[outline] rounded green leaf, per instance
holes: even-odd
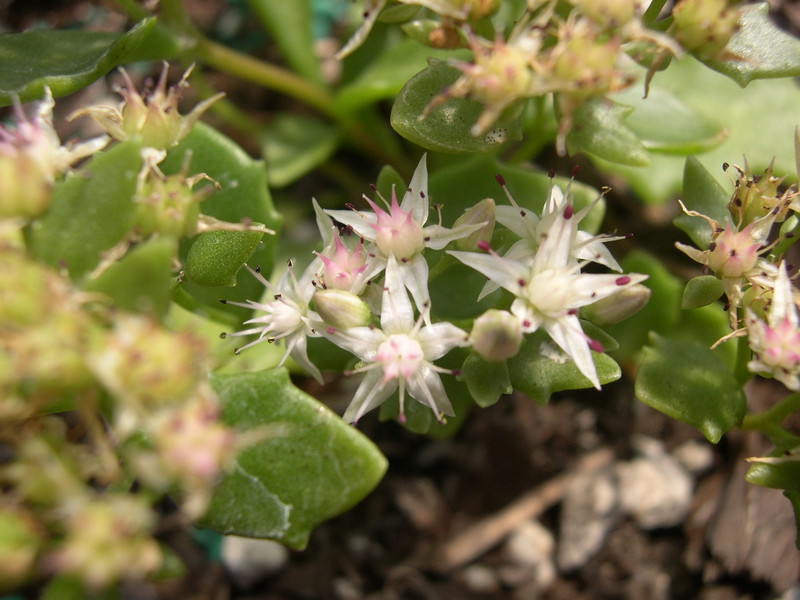
[[[264,234],[259,232],[212,231],[201,234],[196,240],[189,251],[185,265],[185,273],[188,280],[198,285],[208,287],[232,287],[236,285],[237,279],[237,274],[243,265],[252,255],[258,246]]]
[[[687,208],[705,215],[723,224],[730,219],[727,207],[730,196],[700,162],[694,157],[688,157],[685,162],[683,176],[683,202]],[[708,221],[700,217],[681,214],[673,220],[674,225],[686,233],[699,248],[706,249],[710,243],[712,232]]]
[[[681,301],[681,309],[694,309],[706,306],[719,299],[722,295],[724,291],[720,279],[713,275],[702,275],[694,278],[687,282]]]
[[[555,361],[552,356],[561,354],[557,347],[543,331],[538,331],[526,337],[518,354],[507,361],[508,371],[513,388],[526,394],[536,402],[543,405],[547,404],[551,395],[557,391],[593,388],[592,384],[578,369],[574,362],[566,356]],[[592,352],[592,358],[601,384],[605,384],[618,380],[621,376],[621,370],[618,364],[607,354]]]
[[[633,110],[630,106],[617,103],[605,98],[590,99],[573,113],[573,123],[567,138],[567,148],[571,154],[582,152],[615,163],[633,166],[646,166],[650,164],[649,153],[637,135],[628,125],[626,120]]]
[[[509,377],[508,368],[505,362],[488,362],[484,360],[475,353],[471,353],[463,363],[459,379],[465,382],[472,397],[479,406],[487,407],[496,403],[503,394],[510,394],[513,390]]]
[[[275,116],[263,136],[262,152],[267,164],[269,184],[276,188],[286,186],[327,160],[336,149],[340,136],[334,128],[311,117],[282,113]]]
[[[705,61],[710,67],[726,75],[743,87],[754,79],[788,77],[800,75],[800,41],[777,27],[769,17],[769,4],[765,2],[743,8],[738,25],[738,29],[729,42],[721,59]]]
[[[698,343],[673,340],[651,333],[651,346],[644,348],[635,386],[635,396],[644,403],[669,416],[689,424],[701,431],[710,442],[717,443],[730,428],[741,423],[746,409],[746,398],[729,367],[713,351]]]
[[[428,104],[446,88],[454,83],[461,73],[458,69],[442,61],[430,61],[429,66],[408,81],[397,96],[391,112],[391,126],[403,137],[427,149],[448,153],[469,153],[488,152],[494,150],[507,139],[518,139],[520,126],[518,118],[501,118],[486,135],[472,136],[471,129],[484,109],[481,103],[463,98],[450,99],[430,110],[426,116],[422,116]]]
[[[262,440],[240,451],[232,468],[222,478],[216,489],[201,525],[228,534],[275,539],[295,549],[304,549],[312,529],[320,523],[350,508],[374,488],[382,477],[387,467],[386,459],[368,439],[320,403],[292,385],[284,368],[260,372],[212,377],[212,383],[222,402],[224,421],[235,428],[260,436]]]
[[[639,139],[647,150],[664,153],[683,154],[703,152],[721,143],[727,136],[728,130],[718,122],[693,109],[668,90],[655,86],[651,88],[647,97],[643,99],[641,87],[632,86],[615,96],[615,99],[633,107],[633,111],[627,118],[625,123]]]
[[[160,318],[165,317],[170,305],[172,281],[172,271],[173,261],[177,251],[177,243],[169,238],[156,238],[141,243],[120,260],[114,263],[98,277],[87,284],[86,290],[100,292],[110,297],[116,307],[132,311],[148,313]]]
[[[29,245],[35,259],[57,267],[66,267],[71,277],[76,280],[88,274],[100,261],[102,252],[110,249],[127,236],[132,229],[134,218],[134,206],[133,199],[142,163],[139,144],[124,141],[96,155],[78,172],[68,175],[65,180],[55,185],[50,207],[43,217],[30,226]]]
[[[79,90],[117,66],[124,63],[150,34],[155,24],[154,17],[140,22],[125,34],[71,30],[35,29],[21,33],[0,35],[0,106],[9,105],[16,96],[23,102],[41,98],[46,85],[57,98]]]

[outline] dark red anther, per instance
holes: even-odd
[[[357,210],[355,206],[351,203],[346,203],[345,206],[347,209],[355,211]]]
[[[568,204],[564,209],[563,215],[565,219],[569,219],[573,216],[574,212],[574,209],[572,205]]]
[[[619,286],[626,285],[631,282],[631,278],[628,276],[620,276],[615,280],[615,284]]]
[[[500,186],[505,186],[506,184],[505,180],[502,175],[498,174],[495,174],[495,179]]]
[[[601,343],[595,340],[591,339],[588,341],[588,345],[591,350],[601,353],[605,351]]]
[[[578,165],[574,165],[571,172],[571,177],[573,178],[577,177],[578,173],[580,169]]]
[[[551,168],[552,169],[549,169],[547,174],[548,178],[553,179],[555,176],[555,170]]]
[[[485,240],[479,240],[476,245],[480,250],[485,251],[489,251],[491,247],[490,246],[489,242]]]

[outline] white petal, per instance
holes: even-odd
[[[385,341],[387,337],[385,333],[380,329],[367,327],[354,327],[344,330],[337,330],[323,329],[319,332],[325,337],[338,346],[350,352],[362,360],[372,362],[379,346]]]
[[[387,261],[385,274],[381,316],[381,327],[388,334],[409,332],[412,328],[414,323],[414,315],[412,306],[406,290],[407,282],[404,275],[411,279],[411,274],[399,266],[395,258],[391,256]]]
[[[449,416],[454,416],[454,412],[443,385],[438,374],[429,367],[424,367],[417,372],[407,383],[409,394],[421,403],[430,407],[438,417],[439,412]]]
[[[429,210],[428,187],[428,176],[426,162],[426,154],[424,154],[421,159],[413,175],[407,191],[404,195],[401,204],[401,209],[407,212],[411,211],[413,220],[421,226],[427,222]]]
[[[520,293],[520,281],[528,280],[529,272],[521,263],[493,255],[481,253],[457,251],[446,251],[466,265],[478,271],[495,283],[516,295]]]
[[[323,250],[334,244],[334,238],[335,226],[330,216],[325,213],[321,208],[315,198],[312,198],[312,203],[316,217],[316,221],[323,243]]]
[[[437,250],[441,250],[450,242],[467,236],[471,233],[483,227],[486,223],[479,223],[475,224],[463,224],[451,229],[438,225],[433,225],[425,228],[423,232],[425,239],[425,247]]]
[[[358,236],[372,242],[376,241],[376,231],[371,225],[377,224],[377,218],[374,213],[349,210],[326,210],[324,212],[338,222],[353,229]]]
[[[391,380],[384,385],[381,385],[383,374],[380,369],[375,369],[367,372],[352,400],[348,406],[343,416],[343,420],[352,423],[356,422],[367,412],[380,405],[390,394],[394,392],[398,385],[396,379]]]
[[[533,238],[535,229],[539,222],[539,217],[532,211],[526,208],[507,205],[497,205],[495,216],[496,221],[504,226],[521,238]]]
[[[574,277],[569,303],[564,309],[577,308],[585,306],[612,295],[627,287],[646,280],[648,275],[632,273],[624,275],[610,274],[581,274]],[[627,281],[621,285],[620,281]]]
[[[422,347],[426,361],[432,361],[438,359],[455,347],[463,347],[468,345],[467,337],[467,333],[449,322],[440,322],[422,328],[415,338]]]
[[[793,287],[787,273],[785,262],[782,261],[779,265],[773,288],[773,298],[769,313],[769,324],[773,327],[777,326],[784,318],[788,318],[790,324],[794,327],[798,327],[798,319],[797,308],[794,301],[793,294]]]
[[[577,231],[577,223],[573,215],[569,220],[563,216],[564,207],[560,207],[558,213],[551,226],[544,228],[545,217],[542,218],[543,224],[541,228],[538,248],[535,255],[533,269],[538,272],[548,269],[560,269],[566,267],[571,262],[571,253]]]
[[[425,316],[425,322],[430,324],[430,295],[428,287],[428,279],[429,271],[427,263],[422,254],[419,254],[408,262],[398,264],[398,269],[405,287],[409,290],[419,312]]]
[[[581,329],[577,316],[568,316],[557,320],[546,321],[544,325],[546,330],[554,342],[571,357],[580,371],[592,384],[597,390],[601,388],[586,336]]]
[[[323,381],[320,371],[309,359],[307,353],[307,339],[305,333],[301,334],[294,334],[286,339],[287,351],[291,358],[316,380],[321,385]]]

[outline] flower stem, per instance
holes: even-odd
[[[754,430],[763,432],[767,434],[771,437],[782,434],[783,430],[780,425],[783,420],[793,412],[800,410],[800,393],[793,393],[780,401],[768,409],[758,413],[747,414],[744,419],[742,425],[742,430]]]

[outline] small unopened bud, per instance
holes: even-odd
[[[636,313],[646,305],[649,300],[651,293],[650,289],[641,284],[635,284],[623,288],[617,293],[602,299],[582,309],[582,316],[597,325],[602,326],[617,323]]]
[[[674,37],[684,48],[701,58],[709,59],[716,58],[720,55],[737,29],[740,14],[738,8],[729,6],[728,0],[683,0],[674,7],[672,15],[673,19]]]
[[[156,570],[161,565],[162,554],[158,544],[150,535],[155,523],[154,515],[142,497],[125,494],[107,495],[102,500],[88,502],[76,510],[67,520],[67,534],[64,543],[52,556],[53,563],[59,571],[75,574],[91,589],[102,589],[121,579],[140,579]]]
[[[31,516],[9,506],[0,509],[0,592],[8,591],[24,582],[32,573],[36,556],[43,544],[43,537],[44,531]]]
[[[366,303],[353,293],[343,290],[331,289],[317,291],[313,297],[315,306],[318,313],[326,323],[337,329],[347,329],[353,327],[364,326],[369,323],[371,316],[370,310]]]
[[[639,9],[641,3],[637,0],[572,0],[576,7],[580,8],[583,13],[598,25],[611,28],[620,27],[626,24],[632,20]]]
[[[156,165],[163,157],[163,153],[149,150],[143,153],[145,165],[139,176],[139,181],[135,198],[136,214],[135,227],[142,238],[155,234],[169,236],[177,238],[193,236],[197,233],[200,217],[200,203],[213,191],[213,187],[207,186],[195,191],[194,186],[201,181],[206,180],[219,187],[218,183],[205,174],[200,174],[189,177],[183,172],[171,175],[164,175]]]
[[[472,347],[479,356],[489,362],[502,362],[516,355],[520,348],[523,337],[521,323],[516,316],[506,311],[494,309],[490,309],[475,320],[473,328],[470,334],[470,340]]]
[[[465,251],[475,251],[479,242],[483,240],[490,241],[493,234],[495,223],[495,204],[494,200],[490,198],[486,198],[465,211],[455,222],[453,227],[456,228],[463,225],[475,225],[483,223],[483,226],[464,237],[457,240],[456,245],[457,249]]]

